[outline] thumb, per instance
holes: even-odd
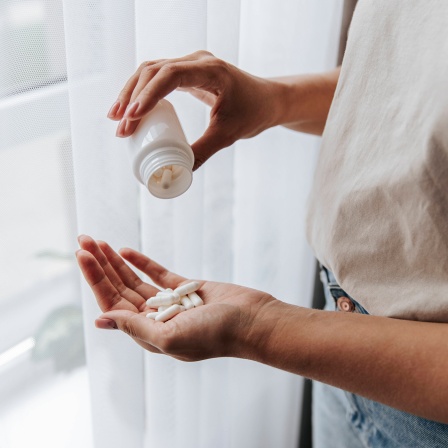
[[[160,332],[155,327],[159,324],[150,319],[146,318],[144,314],[135,313],[135,312],[127,310],[112,310],[114,311],[109,311],[99,316],[95,323],[98,328],[104,328],[103,323],[106,322],[108,326],[113,328],[115,322],[115,327],[132,337],[146,342],[157,347],[160,342]]]
[[[211,123],[203,135],[191,146],[194,153],[195,159],[193,171],[197,170],[201,166],[213,155],[218,151],[233,144],[235,140],[228,132]]]

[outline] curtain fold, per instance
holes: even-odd
[[[132,2],[120,1],[107,2],[82,0],[76,1],[64,0],[64,22],[65,28],[71,124],[78,223],[78,231],[108,241],[114,247],[129,246],[139,248],[140,242],[138,196],[138,189],[130,171],[121,169],[129,164],[126,153],[120,141],[114,137],[114,125],[106,119],[108,109],[135,66],[134,6]],[[141,350],[131,339],[122,334],[101,332],[92,325],[100,311],[90,290],[83,281],[83,309],[87,359],[90,383],[94,442],[96,447],[142,447],[144,433],[143,358]]]
[[[268,76],[325,70],[335,65],[342,0],[282,0],[275,2],[264,0],[134,0],[64,0],[64,8],[71,118],[79,231],[107,241],[116,249],[125,245],[139,249],[170,269],[187,277],[239,283],[267,291],[281,300],[309,306],[313,283],[313,258],[304,238],[304,211],[319,142],[317,138],[298,134],[284,129],[272,129],[255,138],[241,142],[216,154],[194,176],[193,184],[187,193],[173,200],[162,200],[151,197],[133,178],[126,152],[126,142],[114,137],[116,125],[104,117],[125,82],[140,62],[151,59],[176,57],[201,49],[206,49],[254,74]],[[187,364],[167,357],[146,353],[125,335],[95,329],[92,322],[100,312],[90,292],[85,287],[83,298],[94,429],[95,447],[220,448],[296,447],[298,432],[301,382],[299,377],[249,361],[236,359],[217,359]],[[208,109],[185,93],[176,92],[168,97],[174,104],[189,141],[193,142],[206,128]]]

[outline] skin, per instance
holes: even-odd
[[[169,271],[144,255],[127,247],[116,253],[104,242],[81,235],[79,242],[81,248],[76,254],[79,265],[103,313],[96,321],[96,327],[104,329],[118,329],[126,333],[147,351],[165,354],[184,361],[192,361],[226,356],[250,359],[329,384],[419,416],[448,424],[448,325],[409,321],[367,315],[306,309],[281,302],[267,293],[232,284],[202,281],[198,292],[206,305],[179,314],[163,324],[144,317],[150,310],[144,301],[158,292],[157,288],[144,282],[126,265],[125,260],[147,275],[161,288],[174,288],[190,280]],[[142,116],[154,107],[157,101],[176,88],[183,88],[212,107],[210,123],[204,135],[193,145],[198,167],[220,149],[239,139],[254,136],[271,126],[283,125],[298,131],[320,134],[324,128],[339,74],[338,70],[324,74],[289,77],[266,80],[248,74],[206,52],[200,52],[174,60],[145,62],[130,79],[109,112],[109,118],[121,121],[116,134],[123,137],[131,135]]]
[[[119,120],[116,135],[120,137],[129,137],[137,127],[142,117],[156,105],[158,101],[176,89],[188,92],[211,107],[209,126],[202,137],[191,145],[195,156],[195,169],[199,168],[207,159],[221,149],[230,146],[238,140],[252,137],[273,126],[284,125],[294,130],[320,135],[323,131],[339,74],[339,69],[324,74],[266,79],[257,77],[245,72],[205,51],[200,51],[177,59],[150,61],[142,63],[126,84],[108,113],[108,117],[113,120]]]
[[[119,329],[148,351],[168,355],[183,361],[196,361],[216,357],[236,357],[250,359],[330,384],[405,411],[448,424],[448,382],[446,373],[448,368],[448,327],[444,324],[414,322],[366,315],[320,311],[286,304],[264,292],[232,284],[198,280],[201,286],[198,292],[206,305],[179,314],[167,322],[156,322],[145,317],[147,312],[156,311],[146,306],[146,299],[156,294],[159,289],[142,281],[126,264],[125,259],[151,278],[154,283],[163,289],[176,287],[190,281],[169,271],[144,255],[132,249],[124,248],[117,253],[106,243],[84,235],[79,237],[80,250],[76,254],[78,262],[84,276],[91,288],[103,313],[95,322],[97,327],[103,329]]]

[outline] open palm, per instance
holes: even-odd
[[[164,353],[186,361],[191,361],[220,356],[245,356],[245,342],[261,313],[269,305],[277,301],[268,294],[260,291],[226,283],[199,281],[201,286],[198,292],[206,305],[179,314],[167,322],[159,322],[146,318],[146,314],[153,309],[146,305],[146,300],[157,293],[160,289],[142,281],[124,261],[123,258],[150,277],[160,288],[175,288],[190,280],[169,271],[144,255],[132,249],[120,249],[120,256],[106,243],[83,235],[78,238],[81,250],[77,251],[77,260],[84,276],[91,288],[103,313],[96,321],[97,328],[117,328],[127,333],[146,350],[157,353]]]

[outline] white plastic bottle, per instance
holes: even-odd
[[[194,162],[194,154],[187,141],[174,108],[171,103],[163,99],[142,119],[139,125],[129,139],[129,151],[132,161],[133,172],[137,179],[148,188],[151,194],[159,198],[166,199],[177,197],[187,191],[192,182],[192,170]]]

